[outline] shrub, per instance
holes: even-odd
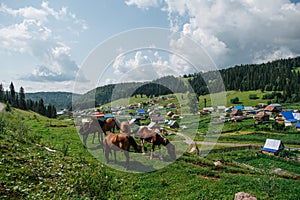
[[[256,95],[258,94],[250,94],[249,97],[249,99],[254,99],[252,100],[258,99],[260,98]]]
[[[238,97],[236,97],[232,99],[229,101],[233,104],[239,104],[240,102]]]

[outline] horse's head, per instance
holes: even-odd
[[[88,123],[83,123],[80,127],[78,131],[81,135],[84,135],[86,132],[88,127]]]
[[[131,129],[129,123],[130,122],[124,121],[122,123],[121,121],[120,127],[120,131],[124,133],[128,133],[128,135],[131,131]]]
[[[166,145],[168,152],[168,153],[170,156],[172,160],[176,160],[176,156],[175,147],[173,144],[169,143],[168,143],[167,147]]]

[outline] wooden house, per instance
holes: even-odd
[[[269,121],[269,117],[271,117],[264,111],[262,111],[260,112],[253,117],[254,118],[256,123],[261,123],[265,121]]]

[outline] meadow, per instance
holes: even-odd
[[[147,173],[139,173],[132,171],[123,171],[121,162],[115,163],[113,168],[100,161],[89,152],[101,152],[101,147],[85,149],[77,132],[73,120],[65,119],[49,119],[32,112],[23,111],[12,108],[12,112],[0,112],[0,147],[1,153],[0,168],[1,174],[0,199],[233,199],[235,193],[242,191],[250,193],[260,199],[300,199],[299,163],[291,159],[294,155],[279,157],[270,157],[260,153],[260,148],[250,147],[229,148],[218,143],[205,157],[186,152],[179,156],[175,162],[163,161],[168,164],[161,168],[161,162],[152,165],[147,156],[140,162],[144,167],[153,168],[154,171]],[[221,133],[221,141],[239,142],[244,136],[246,138],[243,142],[255,142],[262,144],[264,139],[257,140],[256,137],[261,138],[255,134],[237,134]],[[292,144],[293,140],[299,140],[298,135],[288,136],[283,133],[273,133],[286,137],[286,142]],[[281,168],[286,173],[276,173],[275,168]],[[179,138],[176,136],[168,136],[171,142]],[[124,160],[124,156],[118,153],[118,160]],[[215,161],[221,161],[221,165],[214,165]],[[92,147],[90,135],[88,143]],[[199,141],[203,135],[198,137]]]

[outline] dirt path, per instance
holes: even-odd
[[[183,142],[188,143],[186,144],[209,145],[216,145],[232,147],[242,147],[251,146],[256,147],[260,147],[264,144],[261,145],[257,144],[253,144],[233,143],[216,142],[200,141],[195,141],[191,138],[183,133],[175,132],[175,134],[184,138]],[[294,150],[300,150],[300,148],[290,147],[286,146],[285,148],[287,149]]]

